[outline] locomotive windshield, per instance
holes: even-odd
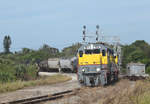
[[[92,54],[92,50],[85,50],[85,54]]]
[[[99,54],[100,53],[100,49],[94,49],[93,52],[95,54]]]
[[[88,49],[89,50],[85,50],[85,54],[99,54],[100,53],[100,49],[96,49],[92,50]]]

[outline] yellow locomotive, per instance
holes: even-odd
[[[77,56],[78,62],[78,67],[77,74],[79,83],[86,86],[94,86],[105,85],[111,82],[111,81],[115,81],[118,80],[119,69],[118,68],[118,56],[116,55],[115,54],[114,50],[110,46],[105,44],[106,43],[101,43],[97,41],[98,42],[92,43],[86,43],[82,44],[82,45],[78,50]]]

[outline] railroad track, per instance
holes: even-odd
[[[47,101],[56,100],[56,99],[65,98],[63,97],[68,96],[76,94],[76,90],[77,91],[80,89],[77,89],[73,90],[69,90],[61,92],[48,95],[34,97],[30,98],[22,99],[17,100],[4,103],[0,103],[3,104],[35,104]]]

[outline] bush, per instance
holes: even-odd
[[[119,71],[123,74],[127,74],[126,73],[127,70],[124,68],[123,68]]]
[[[16,68],[15,73],[15,77],[16,75],[17,79],[24,80],[25,79],[26,69],[24,65],[18,65]]]
[[[0,82],[3,83],[10,82],[16,80],[15,76],[12,74],[8,72],[0,72]]]
[[[16,66],[15,73],[16,78],[19,80],[26,80],[35,79],[37,74],[36,75],[37,71],[35,65],[25,65],[21,64],[21,65]]]
[[[150,67],[149,65],[146,69],[146,73],[149,74],[150,74]]]

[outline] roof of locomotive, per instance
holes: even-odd
[[[104,50],[102,49],[108,50],[106,49],[111,49],[109,46],[104,43],[88,43],[84,44],[77,50],[81,51],[79,50],[92,49],[101,49]]]

